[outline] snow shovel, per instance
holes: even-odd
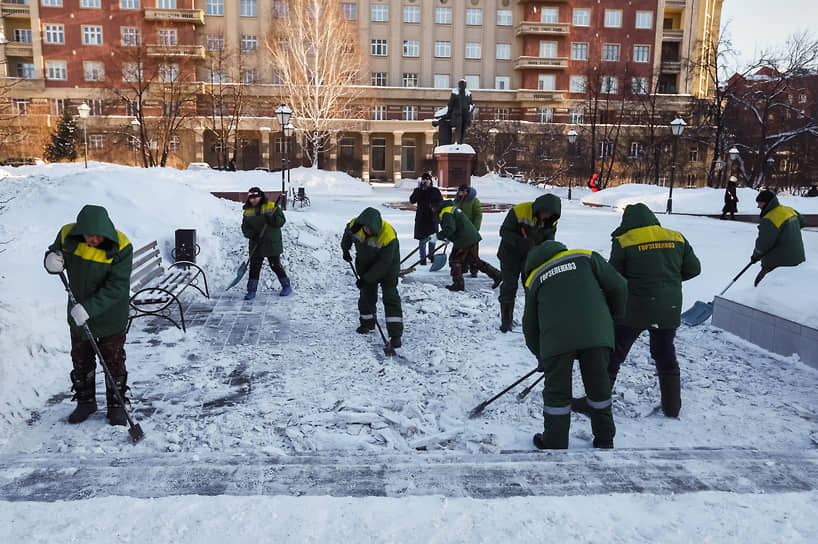
[[[398,276],[403,276],[414,271],[416,267],[422,260],[416,260],[412,265],[405,269],[401,269]],[[435,261],[435,254],[439,249],[444,248],[446,244],[445,243],[438,246],[433,250],[432,254],[433,266]],[[445,264],[445,254],[443,257],[443,261]],[[440,266],[443,267],[442,263]]]
[[[443,254],[433,254],[433,261],[429,269],[432,272],[438,271],[444,267],[447,261],[447,257],[446,253],[448,246],[448,242],[446,242],[443,247]],[[439,247],[434,250],[437,251]]]
[[[708,302],[696,301],[692,307],[681,314],[681,322],[689,326],[697,326],[705,322],[713,314],[713,302]],[[739,278],[746,271],[754,264],[752,261],[746,265],[720,293],[718,296],[723,295]]]
[[[379,321],[375,317],[375,323],[384,343],[384,351],[385,355],[390,356],[396,355],[395,348],[391,344],[386,338],[380,325]],[[350,261],[349,263],[357,282],[359,278],[357,271],[353,263]]]
[[[133,443],[137,443],[145,436],[139,424],[135,424],[125,407],[125,401],[118,387],[115,386],[114,380],[106,363],[99,347],[86,321],[82,328],[89,340],[95,353],[99,360],[104,372],[106,381],[110,385],[110,389],[113,390],[118,402],[122,405],[124,411],[129,425],[129,433]],[[70,287],[64,271],[58,273],[64,285],[72,307],[77,305],[77,301]]]
[[[477,405],[469,414],[469,418],[472,419],[480,415],[485,408],[487,406],[509,391],[523,381],[538,371],[539,369],[535,368],[502,391],[493,397]]]
[[[229,290],[236,285],[241,281],[247,269],[249,261],[255,251],[259,247],[260,241],[252,248],[249,254],[248,259],[243,262],[238,268],[236,272],[236,276],[233,281],[229,284],[225,290]],[[265,232],[267,228],[268,224],[265,223],[259,235],[259,240],[262,240]]]

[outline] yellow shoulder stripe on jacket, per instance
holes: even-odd
[[[525,202],[514,206],[513,209],[517,218],[518,223],[521,223],[529,225],[535,225],[536,223],[533,214],[533,202]]]
[[[624,248],[632,246],[645,246],[644,250],[651,249],[655,249],[674,248],[676,242],[685,242],[684,238],[679,232],[656,225],[651,225],[632,229],[617,237],[621,247]],[[641,247],[638,249],[643,250]]]
[[[77,247],[74,251],[74,255],[84,260],[105,263],[111,263],[114,259],[108,257],[105,250],[98,248],[91,247],[83,241],[78,243]],[[120,251],[132,243],[123,233],[117,230],[118,244],[118,251]],[[74,226],[75,222],[64,226],[61,230],[61,241],[64,243],[68,234]]]
[[[269,214],[274,212],[276,207],[276,203],[268,201],[262,205],[260,210],[260,214]],[[244,216],[252,215],[256,215],[256,207],[250,207],[252,208],[245,209],[243,213]]]
[[[382,227],[377,239],[377,244],[382,247],[384,247],[396,239],[396,235],[395,231],[392,226],[385,221],[382,221]]]
[[[448,206],[448,207],[441,209],[440,213],[439,214],[439,218],[442,219],[443,215],[446,213],[452,213],[453,208],[452,206]]]
[[[546,272],[551,268],[560,265],[563,261],[572,259],[579,256],[588,257],[592,256],[592,251],[581,249],[575,249],[573,250],[569,250],[558,253],[550,259],[532,271],[529,275],[525,283],[525,287],[528,288],[531,282],[539,275]]]
[[[764,216],[764,219],[770,220],[776,228],[780,228],[783,223],[789,219],[797,216],[797,212],[793,209],[789,207],[779,205]]]

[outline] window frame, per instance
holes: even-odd
[[[482,8],[467,8],[466,10],[465,25],[468,26],[482,26]]]
[[[67,61],[63,60],[45,60],[45,74],[47,80],[56,81],[67,81]],[[61,68],[61,73],[62,77],[56,77],[52,74],[52,70],[56,70]]]
[[[572,26],[589,27],[590,25],[591,8],[573,8],[572,17]],[[585,22],[576,22],[581,18]]]
[[[435,41],[434,50],[434,58],[451,58],[451,41]]]
[[[605,8],[604,13],[603,28],[622,28],[622,21],[623,9],[609,9]],[[619,21],[615,21],[619,24],[608,24],[615,22],[608,19],[610,14],[613,18],[614,14]]]
[[[588,61],[588,56],[589,42],[572,42],[571,47],[571,60],[580,61]],[[584,56],[582,57],[576,56],[575,53],[578,49],[584,51]]]

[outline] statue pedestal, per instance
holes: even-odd
[[[434,154],[437,161],[437,167],[438,187],[445,198],[454,197],[457,191],[458,186],[462,184],[469,185],[472,171],[472,162],[476,154],[473,148],[467,144],[452,144],[435,147]]]

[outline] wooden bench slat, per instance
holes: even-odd
[[[140,256],[144,253],[152,249],[153,248],[157,248],[158,250],[158,245],[157,241],[154,241],[134,251],[133,257],[136,258]]]
[[[156,249],[140,259],[141,260],[134,261],[132,265],[132,271],[135,271],[153,259],[156,259],[157,263],[161,263],[160,250]]]

